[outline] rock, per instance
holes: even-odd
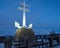
[[[23,39],[26,40],[28,38],[32,40],[33,39],[35,39],[35,37],[34,33],[32,29],[22,28],[18,29],[17,30],[15,36],[15,40],[18,41]]]

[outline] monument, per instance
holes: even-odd
[[[29,11],[28,9],[25,9],[29,6],[25,4],[25,1],[22,3],[19,4],[23,7],[18,7],[19,10],[23,10],[23,26],[19,26],[21,25],[16,21],[15,22],[15,27],[17,27],[18,28],[15,35],[15,40],[18,41],[22,39],[23,37],[24,40],[28,38],[31,39],[35,39],[35,37],[34,33],[32,29],[32,22],[28,27],[26,24],[26,12],[30,12]]]

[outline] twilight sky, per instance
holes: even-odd
[[[33,29],[36,35],[37,34],[41,34],[46,33],[44,34],[49,33],[53,30],[57,33],[59,33],[60,31],[60,0],[24,0],[27,2],[25,3],[29,5],[28,9],[30,9],[30,12],[27,12],[26,16],[27,20],[27,27],[31,22],[33,25]],[[18,9],[20,2],[23,2],[23,0],[0,0],[0,35],[10,35],[15,34],[15,32],[17,28],[15,28],[14,23],[15,21],[19,22],[22,26],[22,11],[18,10]]]

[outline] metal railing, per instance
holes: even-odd
[[[0,43],[4,43],[4,48],[13,48],[11,47],[16,48],[45,48],[54,47],[58,45],[60,45],[60,34],[51,34],[49,35],[36,35],[36,39],[32,39],[31,41],[28,37],[25,41],[24,39],[20,41],[16,41],[12,40],[15,38],[13,36],[13,39],[11,35],[10,38],[7,38],[3,36],[0,36]]]

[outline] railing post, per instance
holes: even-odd
[[[44,48],[44,41],[42,37],[42,48]]]
[[[49,41],[50,47],[53,47],[53,39],[51,38],[49,38]]]
[[[60,45],[60,37],[58,36],[56,37],[57,43],[59,43]]]
[[[12,40],[11,39],[7,39],[5,40],[5,44],[4,48],[12,48]]]
[[[31,43],[29,38],[27,38],[26,41],[26,48],[32,48],[31,45]]]

